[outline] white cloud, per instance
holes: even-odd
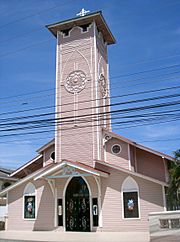
[[[169,136],[167,137],[174,135],[178,134],[179,128],[178,126],[167,126],[163,125],[162,127],[158,125],[159,126],[155,126],[151,125],[153,126],[145,126],[144,129],[144,135],[148,138],[163,138]]]

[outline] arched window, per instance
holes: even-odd
[[[123,205],[123,218],[139,218],[139,189],[138,185],[135,180],[131,177],[129,175],[124,181],[122,185],[122,189]]]
[[[24,219],[35,219],[36,213],[36,191],[35,187],[32,183],[28,183],[25,188],[24,191]]]

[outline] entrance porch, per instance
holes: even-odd
[[[54,228],[60,231],[66,231],[87,232],[100,230],[102,226],[101,195],[101,177],[107,178],[109,174],[84,165],[77,162],[64,161],[56,166],[41,174],[34,179],[36,181],[44,179],[48,182],[52,192],[54,201]]]

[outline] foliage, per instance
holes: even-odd
[[[173,210],[180,209],[180,149],[179,149],[174,152],[174,154],[175,162],[171,162],[169,171],[170,177],[170,179],[168,191],[168,201],[170,208],[171,209]]]

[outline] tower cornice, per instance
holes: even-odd
[[[107,24],[103,16],[101,11],[98,11],[84,16],[78,17],[73,18],[59,22],[47,25],[46,26],[51,33],[56,37],[57,37],[57,31],[61,31],[66,29],[70,29],[76,26],[79,26],[91,23],[92,23],[94,20],[96,24],[98,29],[103,35],[104,40],[105,40],[108,45],[113,44],[116,42],[116,41]]]

